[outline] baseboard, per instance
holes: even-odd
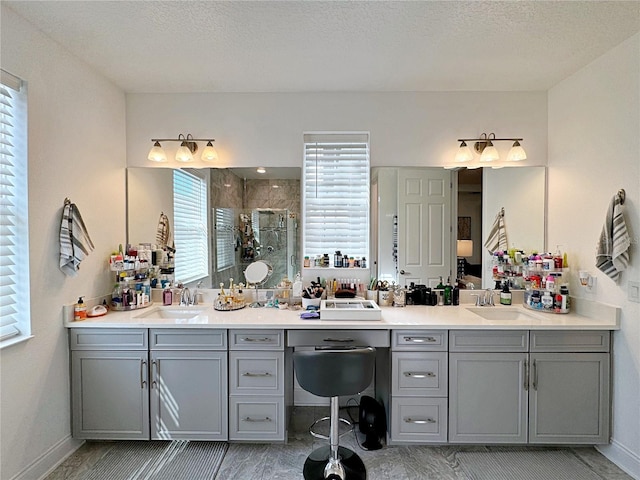
[[[24,480],[43,479],[82,445],[85,442],[77,440],[68,435],[55,444],[37,458],[29,465],[10,480]]]
[[[596,449],[620,468],[637,480],[640,480],[640,456],[614,440],[612,440],[610,444],[597,446]]]

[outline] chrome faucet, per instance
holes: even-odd
[[[495,306],[494,299],[494,291],[490,288],[488,288],[485,292],[485,296],[483,304],[487,306]]]
[[[186,286],[182,290],[180,297],[180,302],[178,303],[182,306],[186,306],[193,305],[194,303],[194,297],[191,296],[190,291]]]

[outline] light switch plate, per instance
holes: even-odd
[[[628,284],[628,300],[632,302],[640,303],[640,282],[636,281],[629,281]]]

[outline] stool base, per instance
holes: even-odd
[[[345,473],[344,479],[340,479],[336,476],[331,480],[366,480],[366,469],[362,460],[356,453],[347,448],[340,446],[338,452],[339,457]],[[330,448],[326,446],[314,450],[307,458],[304,465],[303,472],[305,480],[325,480],[324,472],[330,456]]]

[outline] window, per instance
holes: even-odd
[[[27,152],[27,120],[26,83],[2,69],[0,87],[0,346],[4,347],[30,337],[29,252],[27,186],[28,161]]]
[[[235,246],[234,223],[234,213],[232,208],[215,208],[215,227],[216,249],[216,271],[219,272],[235,265]]]
[[[173,171],[174,209],[174,240],[176,249],[175,262],[175,278],[177,282],[188,283],[209,276],[208,267],[209,259],[208,255],[207,198],[208,189],[206,180],[193,173],[177,169]]]
[[[304,171],[303,176],[304,222],[303,233],[304,255],[312,257],[340,250],[343,255],[365,257],[369,255],[369,139],[368,133],[350,134],[304,134]]]

